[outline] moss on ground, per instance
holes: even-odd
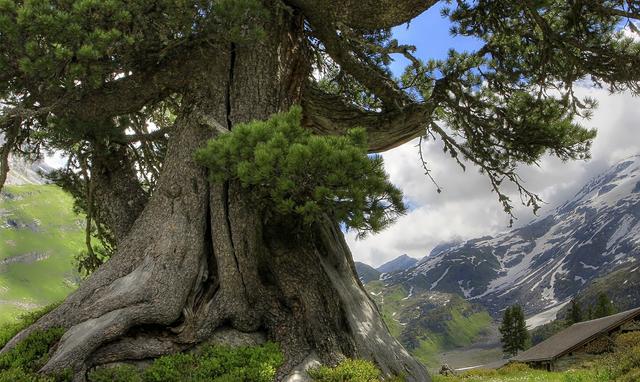
[[[127,365],[97,369],[89,374],[89,382],[108,382],[112,381],[133,382],[253,382],[270,382],[274,380],[276,370],[283,363],[284,359],[277,345],[273,343],[267,343],[261,346],[251,347],[232,347],[212,345],[204,347],[193,353],[180,353],[161,357],[155,360],[150,366],[143,370]]]
[[[64,332],[62,328],[54,328],[44,331],[35,331],[9,351],[0,355],[0,382],[44,382],[67,381],[71,379],[71,374],[67,371],[55,376],[41,376],[36,373],[48,360],[50,348],[59,341]],[[21,315],[13,322],[0,326],[0,348],[4,347],[6,343],[18,333],[36,321],[45,314],[52,310],[58,304],[53,304],[39,310]]]

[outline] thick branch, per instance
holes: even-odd
[[[78,94],[70,94],[65,91],[58,94],[46,94],[40,103],[54,108],[54,113],[68,116],[81,120],[94,120],[133,113],[148,105],[161,101],[173,93],[179,93],[189,86],[193,81],[195,76],[205,68],[216,64],[215,54],[220,52],[221,47],[204,42],[186,44],[161,61],[151,65],[147,65],[141,70],[130,75],[106,83],[98,89],[78,92]]]
[[[300,8],[308,10],[304,13],[308,15],[313,14],[330,13],[332,17],[331,20],[339,21],[350,27],[357,29],[371,30],[389,28],[408,22],[430,8],[438,2],[438,0],[404,0],[402,1],[392,0],[293,0],[289,2]]]
[[[401,109],[380,112],[366,111],[345,103],[342,97],[326,93],[311,84],[307,84],[303,95],[302,104],[304,112],[304,118],[303,122],[306,127],[318,134],[344,134],[349,128],[360,127],[366,128],[367,132],[370,152],[379,152],[391,149],[409,141],[423,134],[429,122],[436,104],[417,104],[413,103]]]
[[[334,15],[327,9],[321,9],[315,2],[299,1],[293,1],[299,4],[312,26],[314,35],[322,42],[326,51],[336,63],[382,101],[387,109],[399,108],[410,102],[409,98],[398,86],[389,75],[377,67],[362,61],[357,58],[353,51],[353,47],[347,42],[345,33],[339,33],[337,24]]]

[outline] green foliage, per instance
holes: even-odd
[[[335,367],[321,366],[312,369],[307,372],[315,382],[377,382],[382,380],[380,370],[370,361],[355,359],[346,359]],[[400,377],[395,377],[390,380],[400,382],[404,379]],[[384,380],[389,381],[389,379]]]
[[[46,362],[49,356],[49,350],[61,337],[65,330],[61,328],[55,328],[44,331],[35,331],[10,350],[0,355],[0,381],[25,381],[41,382],[70,381],[70,373],[67,369],[61,374],[53,376],[41,376],[36,373]]]
[[[530,342],[529,334],[527,330],[524,315],[522,309],[519,305],[513,305],[505,310],[500,328],[499,329],[502,336],[501,339],[503,347],[503,351],[506,355],[513,356],[517,355],[519,351],[524,350],[529,346]]]
[[[270,343],[255,347],[245,347],[207,346],[194,353],[179,353],[158,358],[147,368],[143,371],[128,365],[98,369],[90,373],[89,378],[90,382],[104,382],[117,380],[123,382],[257,382],[270,382],[274,379],[277,368],[281,365],[284,359],[277,345]]]
[[[92,251],[84,250],[81,251],[74,256],[74,261],[77,270],[83,279],[87,277],[96,270],[112,256],[114,252],[102,246],[92,246]]]
[[[232,41],[238,43],[247,43],[263,36],[258,21],[265,17],[265,11],[260,1],[252,0],[182,1],[162,0],[151,3],[144,0],[130,0],[20,1],[0,0],[0,28],[3,32],[0,49],[8,54],[0,54],[0,95],[4,95],[10,85],[15,91],[34,82],[40,83],[44,91],[63,84],[65,89],[84,88],[95,88],[112,79],[116,73],[130,70],[143,63],[162,59],[164,51],[184,43],[190,39],[215,35],[219,41]]]
[[[36,370],[43,365],[47,358],[49,349],[54,343],[58,341],[64,332],[64,329],[60,329],[56,328],[45,331],[35,331],[9,351],[0,355],[0,370],[6,370],[14,368],[31,369]]]
[[[9,351],[0,355],[0,382],[46,382],[65,381],[71,379],[68,370],[59,375],[47,377],[36,375],[37,370],[47,361],[50,347],[57,342],[64,332],[63,329],[55,328],[45,331],[35,331]],[[55,303],[36,311],[23,314],[14,322],[0,326],[0,349],[18,333],[32,324],[59,305]]]
[[[383,168],[383,162],[381,156],[368,156],[364,129],[354,129],[344,136],[317,136],[301,127],[301,107],[294,107],[289,112],[276,114],[266,121],[255,121],[235,126],[232,131],[208,142],[207,146],[196,153],[196,160],[209,169],[212,182],[238,181],[260,208],[269,213],[282,216],[298,216],[307,224],[317,221],[326,214],[344,223],[347,228],[357,230],[360,235],[379,231],[395,220],[398,215],[405,212],[401,191],[391,184]]]
[[[0,349],[17,334],[21,331],[37,321],[37,320],[57,307],[61,303],[57,302],[32,312],[27,312],[19,315],[15,322],[8,323],[0,326]]]
[[[589,367],[599,370],[601,374],[606,375],[612,381],[624,382],[629,381],[638,381],[634,378],[640,374],[640,342],[628,343],[633,340],[637,340],[637,336],[626,338],[625,346],[618,347],[616,352],[607,355],[601,358]]]
[[[467,36],[482,40],[483,47],[474,52],[461,52],[451,49],[446,59],[422,61],[414,60],[401,78],[401,83],[413,99],[424,102],[440,96],[443,100],[433,119],[446,122],[446,128],[435,122],[430,125],[433,139],[442,139],[444,150],[464,168],[467,161],[476,164],[490,180],[506,212],[512,214],[511,198],[499,190],[506,179],[517,186],[524,203],[537,211],[541,199],[524,187],[516,175],[518,163],[535,164],[546,151],[564,160],[589,158],[590,147],[596,132],[576,123],[577,117],[591,117],[597,104],[593,98],[578,98],[572,88],[577,81],[589,81],[599,88],[609,84],[612,91],[630,90],[640,94],[637,71],[632,70],[639,64],[640,43],[623,35],[619,30],[629,20],[617,16],[617,11],[625,7],[625,0],[577,2],[553,1],[457,1],[442,13],[452,22],[451,32],[456,35]]]
[[[96,370],[90,373],[89,380],[92,382],[111,382],[115,381],[128,382],[144,382],[141,371],[134,366],[130,365],[117,365],[119,366],[102,368]]]
[[[593,319],[605,317],[616,313],[616,310],[610,298],[604,292],[600,292],[597,297],[597,299],[593,313]]]
[[[624,351],[625,350],[630,349],[637,346],[640,346],[640,331],[636,331],[634,332],[630,332],[621,334],[616,337],[615,340],[616,349]]]
[[[510,363],[505,366],[498,369],[477,369],[464,372],[456,376],[446,376],[434,375],[433,382],[520,382],[525,381],[548,382],[605,382],[610,381],[605,375],[594,369],[592,370],[587,369],[571,370],[564,372],[549,372],[545,370],[535,369],[531,369],[527,365],[518,363]]]
[[[580,304],[576,299],[572,299],[570,305],[569,310],[567,314],[567,324],[570,325],[581,322],[583,320],[583,316],[582,309]]]
[[[531,342],[533,346],[547,339],[557,333],[565,329],[568,325],[566,321],[558,319],[550,322],[546,324],[538,326],[531,331]]]

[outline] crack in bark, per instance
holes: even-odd
[[[227,228],[231,250],[236,270],[244,291],[244,298],[246,299],[248,295],[246,285],[237,255],[232,228],[232,224],[230,216],[230,210],[229,205],[231,201],[230,192],[230,181],[224,182],[223,191],[224,216]],[[227,76],[227,83],[225,89],[225,112],[227,128],[230,132],[232,130],[233,124],[231,116],[232,112],[232,104],[231,100],[235,74],[236,64],[236,47],[235,43],[231,43],[229,49],[229,67]]]
[[[211,194],[211,188],[207,185],[206,199],[205,206],[206,210],[205,221],[205,231],[204,240],[203,259],[206,263],[206,276],[200,282],[199,290],[194,299],[194,312],[199,310],[203,306],[206,308],[219,289],[219,281],[217,277],[217,263],[215,259],[215,252],[212,230],[212,225],[211,204],[210,200]]]
[[[246,299],[248,297],[246,284],[241,270],[236,251],[236,247],[232,228],[232,224],[230,216],[230,210],[229,206],[231,201],[230,192],[230,182],[228,181],[224,183],[223,192],[224,217],[227,225],[227,231],[229,236],[229,240],[231,248],[231,254],[233,258],[237,274],[242,284],[244,292],[244,298]]]
[[[235,44],[231,42],[230,46],[229,69],[228,74],[227,85],[225,89],[225,96],[226,118],[227,128],[230,132],[232,128],[231,111],[231,92],[234,78],[234,74],[236,57]]]

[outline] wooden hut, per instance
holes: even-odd
[[[640,331],[640,307],[602,318],[582,322],[574,324],[544,341],[521,353],[510,360],[525,363],[534,368],[541,368],[549,371],[565,369],[578,361],[582,361],[612,350],[614,345],[614,338],[617,334],[632,331]]]

